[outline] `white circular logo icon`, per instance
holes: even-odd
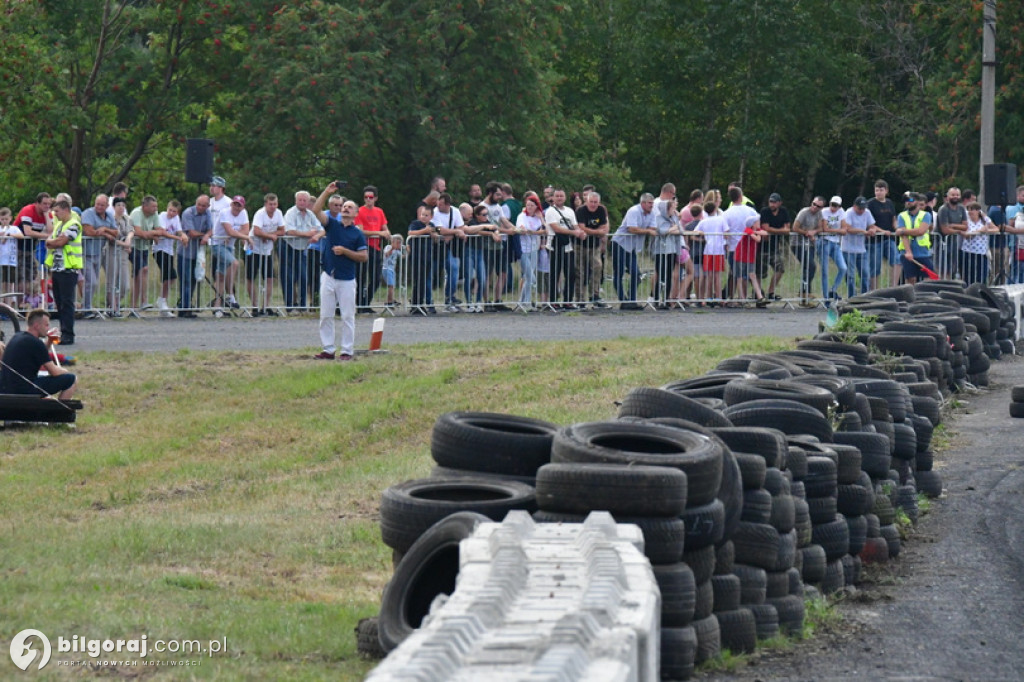
[[[18,633],[12,640],[10,647],[11,658],[15,665],[24,671],[32,664],[40,653],[32,644],[38,644],[29,640],[34,637],[39,639],[42,644],[42,654],[37,665],[37,669],[43,668],[49,661],[51,654],[51,645],[46,635],[36,629],[25,629]]]

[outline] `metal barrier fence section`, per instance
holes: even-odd
[[[815,307],[905,281],[898,241],[886,236],[868,237],[858,246],[821,236],[811,240],[796,234],[766,236],[751,249],[735,248],[719,257],[705,252],[708,243],[698,233],[687,232],[681,237],[643,237],[641,249],[611,238],[581,242],[561,235],[471,235],[464,238],[432,235],[410,237],[396,254],[381,244],[357,270],[357,311],[412,314],[552,311],[609,308],[667,310],[698,306],[762,306],[770,304]],[[138,238],[130,250],[101,238],[84,237],[84,267],[79,278],[76,308],[85,317],[232,315],[251,316],[299,314],[319,309],[320,244],[304,238],[281,237],[270,255],[251,254],[239,243],[232,246],[187,248],[176,242],[156,243]],[[994,284],[1024,282],[1024,260],[1013,246],[972,254],[955,240],[933,237],[932,267],[941,277]],[[24,293],[14,302],[20,307],[53,306],[48,273],[37,252],[38,243],[27,240],[14,261],[0,264],[1,293]]]

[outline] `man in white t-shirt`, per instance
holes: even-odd
[[[843,222],[846,214],[842,207],[842,198],[836,194],[831,199],[827,208],[821,212],[822,229],[816,245],[821,275],[822,297],[825,301],[825,305],[829,306],[831,300],[838,300],[838,286],[846,276],[847,268],[841,248],[841,237],[844,231]],[[835,263],[837,268],[836,276],[829,287],[829,258]]]
[[[180,217],[181,205],[177,200],[170,200],[165,211],[159,214],[159,224],[165,235],[155,241],[153,248],[153,256],[159,267],[161,275],[161,291],[157,301],[157,307],[162,318],[172,316],[167,300],[170,288],[179,279],[175,266],[175,248],[177,244],[187,244],[189,240],[187,235],[183,231]]]
[[[552,303],[561,303],[561,309],[573,309],[573,295],[575,291],[575,250],[586,237],[585,231],[579,226],[573,209],[565,206],[566,195],[564,190],[556,187],[551,195],[551,206],[544,212],[544,220],[548,228],[548,232],[554,236],[551,257],[550,280],[549,289]],[[561,297],[558,284],[562,278]]]
[[[446,311],[453,313],[459,312],[455,296],[459,277],[460,261],[460,255],[465,246],[467,236],[463,228],[464,224],[460,211],[452,208],[452,196],[446,192],[439,195],[437,205],[434,209],[431,223],[445,240],[445,249],[446,253],[445,266],[446,275],[445,290]]]
[[[264,205],[255,214],[252,221],[252,240],[246,251],[246,271],[247,289],[253,309],[251,314],[255,317],[262,315],[278,315],[277,311],[270,308],[269,304],[274,276],[273,254],[275,242],[286,233],[284,216],[278,209],[278,198],[276,194],[269,193],[264,196]]]
[[[216,227],[220,223],[219,214],[230,210],[231,198],[226,195],[226,180],[220,176],[213,176],[210,183],[209,190],[210,204],[209,211],[211,215],[212,224]]]
[[[729,188],[730,207],[724,211],[723,216],[728,226],[726,237],[727,245],[727,258],[729,269],[727,285],[727,297],[731,299],[734,295],[736,281],[733,264],[735,251],[741,240],[752,217],[760,218],[759,212],[747,203],[742,190],[737,184]]]
[[[847,266],[847,291],[849,298],[855,295],[855,279],[858,273],[861,279],[860,294],[866,293],[869,285],[870,271],[867,256],[867,237],[874,236],[877,230],[873,215],[867,208],[868,202],[866,198],[861,196],[856,198],[853,206],[845,212],[842,224],[844,233],[841,238],[841,250]]]
[[[290,309],[297,305],[300,308],[307,308],[307,290],[310,250],[313,249],[314,262],[312,267],[319,271],[320,265],[319,243],[324,234],[322,227],[311,209],[313,202],[310,194],[306,191],[297,191],[295,195],[295,204],[284,214],[285,228],[285,239],[278,241],[281,272],[281,284],[286,308]],[[298,288],[296,297],[296,284]]]
[[[245,209],[245,199],[240,194],[231,198],[229,210],[221,212],[215,225],[211,242],[212,265],[214,269],[216,296],[214,300],[214,316],[223,317],[223,307],[240,308],[234,295],[235,279],[238,268],[238,262],[234,254],[235,241],[239,239],[251,244],[249,217]]]

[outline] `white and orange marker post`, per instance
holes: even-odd
[[[373,323],[369,348],[369,352],[380,352],[382,341],[385,323],[385,318],[381,317],[377,317]]]

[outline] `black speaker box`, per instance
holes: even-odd
[[[186,140],[186,155],[185,178],[186,182],[193,183],[206,184],[210,182],[213,172],[214,140],[191,138]]]
[[[1007,163],[999,164],[988,164],[983,167],[984,179],[984,203],[989,206],[1003,206],[1016,204],[1016,194],[1017,172],[1015,164]]]

